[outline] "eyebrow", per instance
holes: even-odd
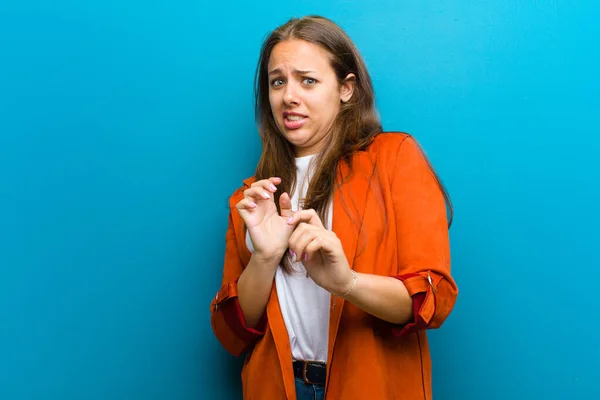
[[[302,75],[310,73],[316,73],[316,71],[304,70],[300,70],[294,69],[293,72],[296,75]],[[281,73],[281,71],[279,68],[273,69],[275,70],[270,71],[268,75],[270,76],[276,74]]]

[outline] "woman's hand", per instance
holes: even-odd
[[[352,286],[353,276],[344,252],[341,242],[335,233],[326,229],[323,225],[317,213],[312,209],[297,211],[288,221],[288,225],[293,227],[298,225],[289,238],[288,245],[296,260],[303,262],[308,273],[315,283],[337,296],[343,294]]]
[[[254,182],[249,189],[244,191],[244,198],[235,206],[244,221],[250,235],[254,248],[253,256],[264,261],[280,260],[288,246],[288,240],[294,228],[285,222],[292,216],[291,200],[287,193],[282,194],[279,201],[281,212],[281,216],[278,212],[274,200],[274,194],[277,190],[276,186],[282,182],[280,178],[274,177]]]

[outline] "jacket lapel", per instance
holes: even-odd
[[[275,283],[273,283],[270,298],[267,304],[266,310],[268,323],[273,337],[282,373],[283,381],[287,399],[291,400],[295,399],[294,392],[295,394],[294,375],[292,365],[292,352],[288,334],[279,304]]]
[[[338,179],[342,180],[342,185],[334,191],[332,229],[341,241],[350,268],[354,269],[354,262],[357,246],[361,231],[361,226],[375,164],[370,158],[368,152],[357,152],[353,159],[352,171],[350,176],[350,167],[344,162],[340,164]],[[344,302],[343,298],[332,296],[330,312],[328,346],[327,383],[329,380],[330,367]]]
[[[287,399],[294,399],[295,390],[293,377],[291,349],[287,332],[279,304],[275,283],[273,283],[269,300],[266,307],[267,319],[269,326],[277,352],[282,371],[283,381]],[[237,221],[234,228],[238,245],[238,251],[243,265],[247,265],[251,259],[251,254],[246,244],[246,236],[243,219],[237,213],[235,206],[243,197],[243,191],[241,194],[233,197],[230,203],[231,210],[236,216],[233,221]],[[249,178],[243,181],[244,185],[243,190],[251,186],[255,179]]]

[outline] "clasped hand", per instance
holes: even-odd
[[[309,275],[316,284],[337,295],[345,293],[351,286],[353,277],[340,240],[335,233],[326,229],[315,210],[310,209],[293,212],[290,198],[288,193],[281,194],[279,201],[281,210],[279,214],[273,197],[282,179],[273,177],[255,182],[244,193],[244,198],[237,203],[236,208],[244,221],[254,246],[254,255],[266,265],[279,265],[275,261],[280,261],[285,252],[289,250],[291,259],[303,263]]]

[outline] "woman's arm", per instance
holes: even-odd
[[[356,282],[346,299],[365,311],[383,320],[400,325],[393,328],[395,335],[402,335],[421,329],[439,328],[453,308],[458,292],[457,287],[450,273],[450,262],[449,239],[445,204],[442,192],[424,156],[413,138],[407,135],[400,143],[394,156],[386,160],[392,171],[391,196],[393,203],[393,214],[398,240],[395,250],[397,254],[397,267],[395,276],[382,276],[358,273]],[[340,286],[338,294],[345,294],[352,286],[354,280],[348,279],[345,286]]]
[[[413,301],[402,281],[392,277],[380,276],[371,274],[357,273],[357,278],[356,283],[345,299],[360,308],[364,311],[386,321],[396,324],[405,324],[413,319]],[[350,283],[347,290],[352,287],[352,283]]]
[[[253,254],[249,263],[239,278],[237,283],[238,295],[238,299],[245,321],[246,326],[254,328],[264,314],[269,297],[272,289],[274,277],[280,260],[261,259]]]

